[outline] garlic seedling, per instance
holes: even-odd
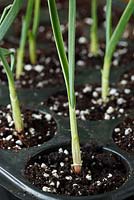
[[[69,29],[68,40],[68,60],[65,52],[65,48],[62,35],[60,28],[60,24],[56,6],[55,0],[48,0],[48,4],[51,22],[57,50],[62,68],[63,73],[65,81],[68,97],[69,106],[70,122],[71,133],[72,143],[72,154],[73,162],[72,166],[75,172],[76,173],[80,173],[82,164],[81,157],[80,146],[78,133],[77,126],[76,112],[75,111],[76,103],[74,87],[74,81],[75,61],[75,28],[76,8],[76,0],[69,0],[69,21],[68,25]]]

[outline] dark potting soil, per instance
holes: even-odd
[[[102,69],[104,61],[105,49],[105,42],[101,40],[99,44],[98,56],[94,56],[92,53],[91,54],[89,49],[90,45],[89,41],[88,41],[86,36],[82,36],[84,37],[79,37],[78,42],[76,46],[76,71],[84,70],[89,69]],[[132,48],[130,47],[129,46],[127,41],[120,41],[118,44],[116,49],[113,55],[113,58],[111,64],[112,67],[120,67],[125,65],[125,66],[130,64],[130,61],[132,61],[134,57],[134,54],[132,54]]]
[[[83,0],[81,3],[81,0],[78,0],[77,3],[77,20],[80,20],[85,18],[89,19],[91,16],[91,1],[87,0]],[[22,17],[24,14],[26,10],[26,3],[23,8],[19,13],[14,23],[14,31],[15,37],[19,37],[20,36],[21,26]],[[98,17],[98,24],[99,28],[102,26],[104,26],[105,20],[105,3],[103,2],[99,2],[97,13]],[[113,3],[112,16],[112,25],[115,26],[118,22],[123,11],[122,9],[115,4],[115,6]],[[65,1],[60,0],[56,2],[58,10],[59,13],[64,11],[65,14],[62,18],[62,14],[60,19],[61,19],[65,18],[64,20],[64,21],[68,20],[64,17],[66,16],[67,17],[68,10],[67,12],[68,7],[68,0],[63,0]],[[133,34],[132,25],[134,22],[133,17],[131,17],[131,19],[129,22],[130,26],[126,29],[126,33],[124,35],[125,38],[128,38],[133,40]],[[42,5],[41,5],[44,10],[44,13],[49,14],[45,11],[49,9],[48,8],[47,2],[42,2]],[[47,16],[45,17],[49,19],[48,20],[47,22],[42,23],[43,26],[45,24],[45,29],[47,24],[50,24],[49,17]],[[2,12],[4,8],[2,4],[0,6],[0,12]]]
[[[73,196],[84,196],[98,194],[118,189],[126,180],[128,175],[126,168],[121,159],[111,153],[104,151],[101,147],[97,147],[92,145],[87,145],[82,148],[82,160],[83,164],[82,169],[80,174],[75,174],[71,166],[72,162],[72,158],[70,150],[64,148],[60,148],[52,152],[45,152],[38,155],[34,158],[30,160],[25,170],[25,175],[32,184],[46,192],[50,192],[58,194]]]
[[[115,143],[122,149],[130,153],[134,152],[134,119],[128,118],[126,118],[123,122],[117,125],[117,127],[115,127],[113,134],[113,138]]]
[[[27,64],[25,64],[23,73],[20,78],[21,79],[16,80],[16,77],[15,79],[16,87],[19,88],[42,88],[46,86],[47,85],[52,85],[63,84],[63,77],[57,56],[57,55],[50,57],[46,55],[44,57],[43,53],[43,49],[42,51],[38,51],[38,63],[39,64],[35,65],[28,64],[30,62],[26,61]],[[2,85],[7,85],[7,78],[4,70],[2,66],[0,66],[0,80]]]
[[[53,86],[58,85],[64,84],[63,77],[59,60],[55,46],[51,26],[47,24],[45,27],[41,25],[39,28],[38,36],[37,40],[37,44],[41,43],[49,47],[37,50],[38,61],[36,65],[31,65],[29,59],[28,49],[26,46],[25,57],[24,61],[26,64],[24,67],[24,71],[20,79],[16,81],[17,88],[42,88],[49,85]],[[89,51],[90,40],[89,37],[89,33],[88,29],[92,22],[91,18],[83,18],[77,22],[76,29],[76,75],[82,71],[90,68],[97,69],[101,69],[103,65],[103,60],[105,48],[105,43],[100,40],[100,48],[97,57],[93,56]],[[128,42],[121,41],[118,46],[114,54],[113,59],[112,65],[115,66],[127,65],[133,58],[132,50],[128,46]],[[2,46],[8,48],[14,48],[15,52],[18,47],[18,44],[14,42],[17,42],[15,37],[13,41],[13,35],[12,38],[12,42],[4,40]],[[67,47],[68,31],[68,26],[64,23],[61,27],[63,35],[64,40]],[[7,84],[7,79],[3,69],[0,65],[0,79],[2,84]]]
[[[58,85],[64,84],[64,82],[60,64],[55,46],[52,31],[50,23],[45,26],[40,25],[37,40],[37,44],[41,43],[47,46],[48,44],[48,48],[37,50],[38,61],[36,65],[31,65],[29,59],[28,52],[28,47],[26,47],[26,53],[24,61],[26,64],[24,67],[24,71],[20,79],[16,81],[17,88],[42,88],[49,85],[53,86]],[[92,22],[92,18],[85,16],[77,22],[76,31],[76,75],[82,71],[80,70],[85,70],[89,68],[97,69],[101,69],[103,65],[103,61],[105,46],[104,42],[100,40],[100,47],[98,56],[96,57],[89,53],[89,41],[90,43],[89,34],[89,27]],[[128,42],[120,42],[117,49],[114,54],[113,59],[112,65],[115,66],[127,65],[133,58],[132,50],[128,46]],[[9,43],[8,38],[4,40],[2,46],[8,48],[12,48],[17,49],[19,45],[16,41],[17,36],[19,38],[20,33],[17,32],[21,30],[21,28],[14,28],[16,33],[16,37],[12,35],[12,39]],[[7,85],[7,79],[3,69],[0,65],[0,80],[2,84]],[[67,26],[64,22],[61,27],[66,46],[67,46]],[[15,22],[15,27],[19,23],[20,25],[20,20],[23,13],[22,10]],[[103,17],[99,17],[99,19],[103,19],[104,22],[104,14],[103,7],[101,4],[101,13],[99,10],[99,15],[103,15]],[[86,5],[89,2],[85,1],[85,5],[83,5],[84,9],[88,10]],[[62,8],[63,4],[60,6],[59,4],[59,8]]]
[[[126,71],[125,72],[121,77],[119,84],[120,86],[125,88],[128,87],[132,89],[133,89],[134,85],[134,69],[132,69],[134,68],[130,69]]]
[[[89,18],[91,15],[91,10],[90,1],[86,0],[84,0],[82,3],[81,0],[78,0],[77,3],[77,20],[80,20],[85,18]],[[24,16],[26,9],[26,4],[24,4],[23,7],[19,13],[13,24],[13,30],[14,37],[19,37],[21,33],[21,29],[22,23],[19,22],[22,22],[22,17]],[[60,1],[56,1],[56,6],[57,4],[58,11],[60,18],[61,23],[66,22],[67,22],[68,6],[68,0]],[[41,8],[42,8],[42,12],[45,16],[46,21],[44,18],[41,14],[40,25],[45,28],[44,29],[44,31],[49,24],[50,27],[50,22],[48,10],[48,6],[47,1],[43,1],[45,2],[40,2],[42,3]],[[104,18],[105,13],[103,10],[104,5],[100,4],[99,3],[98,12],[98,21],[99,27],[103,25],[102,24],[104,23],[105,16]],[[2,14],[3,8],[4,10],[4,5],[1,4],[0,7],[0,11]],[[64,14],[63,12],[64,10]]]
[[[46,86],[52,86],[64,84],[63,76],[59,62],[59,61],[56,54],[55,55],[50,57],[49,56],[44,57],[41,53],[38,64],[36,65],[26,64],[24,67],[24,71],[20,78],[21,79],[16,80],[16,86],[19,88],[43,88]],[[43,54],[43,51],[42,52]]]
[[[108,103],[103,103],[101,96],[101,87],[93,85],[83,85],[85,86],[77,87],[76,90],[75,94],[76,98],[76,114],[79,119],[84,120],[104,120],[102,119],[108,120],[117,118],[123,116],[127,116],[128,114],[128,109],[131,109],[134,105],[134,97],[129,88],[127,88],[120,90],[115,88],[111,88],[110,91],[109,99]],[[41,104],[49,107],[49,109],[56,113],[57,115],[61,116],[65,116],[65,117],[69,115],[68,110],[68,103],[67,96],[66,92],[57,92],[55,95],[51,96],[46,100],[43,102],[41,102]]]
[[[31,65],[30,63],[28,54],[26,55],[25,60],[24,70],[22,75],[21,75],[20,79],[15,81],[18,88],[43,88],[49,85],[53,86],[58,85],[64,84],[63,76],[61,68],[56,49],[53,43],[48,52],[42,49],[41,49],[37,51],[38,61],[36,65]],[[76,39],[77,43],[76,48],[76,76],[78,76],[83,70],[92,69],[97,69],[101,70],[103,63],[104,52],[105,46],[103,42],[101,42],[100,46],[99,55],[96,57],[89,53],[89,45],[88,41],[85,37],[80,34],[78,34]],[[118,67],[123,65],[127,65],[132,59],[133,55],[131,52],[131,48],[128,48],[127,43],[122,41],[123,42],[120,42],[117,49],[114,54],[113,58],[112,65]],[[0,67],[0,78],[1,84],[6,85],[7,85],[7,80],[6,75],[2,66],[1,64]]]
[[[46,141],[47,141],[53,137],[56,133],[57,129],[56,123],[55,121],[50,114],[37,111],[33,111],[29,109],[22,109],[24,125],[24,129],[25,130],[20,133],[16,133],[18,132],[15,130],[13,118],[12,119],[11,106],[9,105],[6,107],[0,107],[0,148],[3,149],[13,149],[18,150],[24,148],[26,148],[39,145]]]

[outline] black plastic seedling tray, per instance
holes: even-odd
[[[78,122],[79,126],[79,131],[80,135],[81,143],[92,143],[96,142],[99,145],[103,146],[104,150],[115,154],[120,157],[123,161],[127,169],[128,173],[128,180],[118,189],[114,191],[105,193],[105,194],[89,196],[85,197],[72,197],[60,196],[48,193],[45,193],[30,184],[26,179],[24,175],[24,172],[26,164],[32,156],[33,157],[42,151],[46,151],[69,143],[70,141],[70,131],[68,126],[69,122],[68,120],[61,117],[53,116],[57,122],[58,130],[58,134],[49,141],[43,144],[39,147],[34,147],[27,149],[23,149],[18,152],[11,151],[7,150],[0,150],[0,157],[1,161],[0,166],[0,184],[10,192],[14,195],[23,200],[55,200],[53,199],[65,200],[69,199],[71,200],[75,200],[79,199],[84,200],[93,200],[97,199],[102,200],[125,200],[130,197],[134,197],[134,155],[121,150],[115,145],[112,138],[112,134],[114,127],[124,119],[111,120],[109,121],[98,121],[84,122],[80,121]]]
[[[21,200],[19,199],[13,195],[5,189],[2,187],[0,187],[0,197],[1,195],[0,199],[3,200]]]
[[[8,191],[7,199],[14,200],[15,196],[20,199],[25,200],[69,200],[67,199],[74,200],[80,199],[83,200],[134,200],[134,155],[121,150],[115,144],[112,138],[113,129],[123,120],[123,118],[107,121],[86,121],[88,122],[78,121],[80,139],[81,143],[93,143],[95,142],[99,145],[103,146],[104,149],[113,153],[120,157],[123,161],[127,169],[129,175],[127,181],[118,189],[114,191],[103,194],[84,197],[74,197],[60,196],[48,193],[45,193],[34,186],[25,178],[24,173],[25,168],[28,161],[33,157],[39,153],[57,147],[70,143],[69,118],[60,117],[53,113],[52,114],[57,123],[58,131],[57,135],[53,137],[50,141],[44,143],[38,147],[32,147],[28,149],[23,149],[18,152],[13,151],[9,150],[0,150],[0,185]],[[39,90],[25,90],[23,89],[19,91],[19,94],[22,105],[23,104],[37,109],[39,103],[58,91],[61,91],[65,89],[63,84],[62,88],[58,86]],[[83,71],[76,80],[76,85],[87,83],[100,83],[100,70],[91,70],[93,69]],[[113,68],[111,75],[111,83],[116,84],[119,80],[122,73],[128,69],[133,67],[133,62],[128,66],[122,66],[119,68]],[[1,99],[1,104],[5,105],[9,102],[8,91],[8,87],[1,87],[0,93]],[[45,111],[50,112],[48,108],[40,107],[39,109],[43,112]]]
[[[112,138],[113,129],[118,123],[122,122],[123,118],[114,120],[106,121],[90,121],[85,122],[81,121],[78,121],[79,131],[81,143],[90,143],[95,142],[99,145],[103,146],[105,150],[113,153],[120,157],[123,161],[128,171],[129,176],[127,181],[118,189],[114,191],[108,192],[104,194],[84,197],[70,197],[54,195],[49,193],[45,193],[32,185],[26,179],[24,175],[25,166],[30,159],[39,153],[43,151],[68,144],[70,140],[69,119],[67,118],[60,117],[55,114],[53,114],[58,126],[58,131],[57,135],[53,137],[50,141],[44,143],[39,147],[32,147],[28,149],[23,149],[18,152],[13,151],[9,150],[0,150],[0,185],[3,187],[0,187],[0,200],[17,200],[15,199],[27,200],[78,200],[134,200],[134,155],[121,150],[114,142]],[[57,86],[53,88],[49,88],[38,90],[20,90],[19,94],[22,104],[26,105],[35,106],[43,100],[47,99],[50,95],[60,90],[64,90],[64,86]],[[84,70],[76,79],[76,84],[87,83],[100,83],[101,76],[100,75],[100,70]],[[128,66],[122,66],[118,69],[116,68],[112,70],[111,83],[116,83],[119,79],[121,74],[128,68],[132,68],[134,64],[132,63]],[[5,105],[9,102],[8,91],[7,87],[0,87],[0,94],[1,104]],[[49,111],[47,108],[41,107],[41,111]],[[117,6],[119,1],[113,0]],[[133,46],[133,42],[128,45]],[[123,4],[119,4],[119,6]]]

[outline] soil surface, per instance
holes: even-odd
[[[41,49],[37,51],[38,59],[38,63],[35,65],[30,64],[28,54],[26,55],[25,60],[24,70],[19,80],[15,79],[16,85],[19,88],[43,88],[49,85],[53,86],[58,85],[64,84],[63,76],[60,64],[56,50],[54,46],[50,46],[51,51],[49,52],[45,52],[45,50]],[[89,46],[88,41],[86,37],[82,37],[78,35],[78,45],[76,45],[76,76],[80,75],[83,70],[92,69],[97,69],[101,70],[103,63],[104,50],[105,46],[102,42],[101,45],[99,52],[99,56],[95,57],[90,53],[89,52]],[[113,57],[112,66],[119,67],[123,65],[127,66],[129,62],[133,59],[133,55],[130,48],[124,46],[128,44],[125,42],[120,42],[120,43]],[[4,70],[1,64],[0,66],[0,81],[2,85],[7,85],[7,78]]]
[[[40,154],[30,161],[27,166],[25,171],[25,175],[30,182],[37,187],[41,189],[45,192],[48,192],[72,196],[84,196],[98,194],[118,189],[127,179],[127,171],[121,159],[112,154],[108,152],[103,151],[101,147],[98,147],[90,145],[86,145],[86,146],[82,148],[82,159],[83,165],[82,170],[80,174],[75,174],[71,167],[72,161],[72,157],[70,154],[70,150],[63,148],[58,149],[53,152],[45,153]]]
[[[24,71],[20,79],[16,81],[17,88],[42,88],[49,85],[53,85],[52,86],[64,84],[63,76],[61,71],[61,67],[59,61],[56,48],[55,47],[54,40],[50,23],[45,24],[41,22],[38,32],[37,43],[37,53],[38,61],[36,65],[31,65],[29,60],[28,49],[28,45],[26,45],[25,56],[24,61],[26,65],[24,67]],[[90,41],[89,34],[89,30],[92,23],[92,19],[90,17],[90,13],[88,8],[87,10],[87,4],[90,2],[86,1],[84,3],[78,2],[78,7],[82,8],[77,10],[79,11],[78,20],[76,26],[76,75],[82,71],[90,68],[95,69],[101,69],[103,65],[104,54],[105,48],[105,43],[102,36],[100,39],[99,44],[100,46],[97,57],[93,56],[89,51]],[[113,56],[112,66],[116,66],[119,67],[123,65],[128,65],[133,58],[132,49],[129,47],[127,42],[121,41],[118,46]],[[25,10],[22,10],[13,25],[15,31],[14,35],[10,34],[10,36],[6,38],[1,42],[1,46],[9,49],[11,48],[16,51],[19,45],[19,40],[21,27],[20,28],[21,23],[20,23],[22,15]],[[100,5],[98,10],[99,28],[104,29],[103,24],[105,17],[105,12],[103,8],[104,6]],[[61,22],[61,28],[66,47],[67,49],[68,28],[66,22]],[[2,84],[7,85],[7,79],[2,66],[0,66],[0,80]],[[59,1],[58,6],[61,10],[67,6],[67,2],[61,4],[61,6]],[[119,14],[115,17],[120,16],[120,12],[116,12]],[[101,33],[98,34],[101,35]]]
[[[114,142],[122,149],[130,153],[134,153],[134,119],[128,118],[126,118],[123,122],[118,125],[117,126],[114,130],[113,135]]]
[[[47,141],[53,137],[56,133],[57,129],[56,123],[55,121],[50,114],[46,113],[42,113],[37,111],[33,111],[29,109],[22,109],[23,115],[24,126],[24,130],[20,133],[19,133],[15,130],[13,118],[12,119],[11,106],[9,105],[6,107],[0,107],[0,148],[3,149],[13,149],[17,150],[34,146],[40,146],[43,142]]]
[[[134,68],[130,69],[126,71],[125,71],[121,77],[119,84],[120,86],[125,88],[128,87],[132,89],[133,89],[134,85],[134,69],[132,69]]]
[[[38,64],[34,65],[28,64],[30,63],[27,56],[26,60],[25,58],[26,63],[24,66],[24,70],[22,75],[21,75],[20,79],[16,80],[15,76],[14,78],[15,78],[16,87],[19,88],[42,88],[49,85],[54,86],[58,84],[63,84],[63,76],[61,70],[61,69],[57,56],[56,51],[54,57],[50,57],[50,53],[48,56],[46,53],[44,57],[43,50],[39,50],[38,53]],[[0,81],[2,85],[7,85],[7,78],[4,70],[1,64],[0,66]]]
[[[77,20],[80,20],[86,18],[90,18],[91,16],[91,1],[89,0],[82,0],[84,1],[78,0],[77,3]],[[112,15],[112,24],[114,27],[118,23],[120,18],[123,11],[122,5],[120,4],[123,4],[122,2],[119,4],[114,2],[113,4]],[[63,18],[65,22],[67,20],[68,8],[68,0],[63,0],[65,1],[59,0],[56,1],[58,11],[60,14],[60,19],[62,22]],[[103,0],[99,2],[97,13],[98,13],[98,24],[99,28],[102,26],[104,26],[105,18],[105,11],[106,9],[105,4],[105,0],[104,2]],[[20,21],[22,20],[22,16],[23,16],[26,10],[26,5],[24,5],[17,18],[15,21],[14,26],[14,31],[15,37],[19,35],[20,35],[21,25]],[[133,17],[131,17],[131,18],[126,29],[124,36],[126,38],[128,38],[132,40],[134,39],[133,34],[133,30],[132,25],[134,22]],[[43,13],[47,16],[44,18],[48,19],[45,21],[45,25],[50,23],[48,11],[48,6],[46,1],[41,3],[42,8],[44,9],[42,13]],[[0,12],[2,12],[4,8],[4,3],[1,3],[0,8]],[[41,19],[41,22],[43,26],[44,24],[44,19]],[[63,13],[63,9],[64,11],[64,17],[62,17]],[[126,4],[124,4],[124,7],[125,9]]]
[[[123,116],[127,116],[129,112],[129,108],[130,110],[134,105],[134,97],[130,89],[128,88],[123,89],[119,90],[113,87],[110,90],[109,100],[107,104],[102,102],[101,93],[101,87],[93,85],[83,85],[85,86],[77,87],[76,90],[75,94],[76,98],[76,114],[79,119],[84,120],[104,120],[102,119],[108,120],[117,118]],[[58,92],[54,95],[49,97],[48,99],[41,103],[41,104],[50,107],[48,108],[57,114],[57,115],[62,116],[68,117],[69,113],[68,112],[68,102],[66,92]]]

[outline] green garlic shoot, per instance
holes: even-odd
[[[98,40],[98,21],[97,12],[98,0],[92,0],[91,3],[91,17],[93,21],[91,26],[90,33],[90,42],[91,40],[90,48],[90,52],[95,56],[99,55],[98,54],[99,47]]]
[[[134,0],[130,0],[125,9],[115,29],[113,33],[112,34],[111,27],[111,5],[112,7],[111,1],[107,0],[107,4],[108,8],[106,10],[107,13],[106,14],[107,18],[106,23],[107,21],[106,27],[107,29],[106,34],[106,49],[104,58],[104,62],[102,72],[102,96],[103,102],[107,102],[109,93],[109,81],[111,62],[112,58],[114,50],[115,50],[116,46],[118,43],[123,33],[128,22],[130,18],[133,13],[134,9]]]
[[[76,10],[76,0],[69,0],[69,23],[68,46],[68,60],[67,58],[61,30],[60,25],[59,18],[56,5],[55,0],[48,0],[48,4],[50,17],[54,36],[55,41],[58,54],[62,69],[65,81],[68,96],[69,106],[70,122],[72,146],[72,154],[73,162],[72,166],[74,170],[75,173],[80,173],[82,164],[81,157],[80,146],[78,133],[77,126],[77,122],[75,109],[76,103],[74,88],[74,81],[75,61],[75,30]]]
[[[29,26],[30,28],[30,23],[32,18],[32,14],[33,8],[34,0],[28,0],[26,12],[25,18],[24,16],[23,20],[21,34],[20,44],[19,48],[17,52],[17,57],[16,72],[16,78],[19,79],[22,74],[23,70],[23,65],[24,65],[23,63],[24,59],[25,47],[28,34]]]
[[[36,46],[36,40],[38,29],[40,17],[40,7],[41,1],[39,0],[35,0],[34,5],[35,3],[34,8],[34,14],[33,25],[32,30],[30,30],[28,34],[29,36],[29,51],[31,63],[34,64],[37,62]]]
[[[11,104],[12,108],[13,118],[15,126],[15,128],[18,133],[22,132],[24,128],[23,121],[21,115],[20,107],[18,97],[16,91],[14,80],[14,79],[12,71],[14,66],[14,59],[15,61],[14,57],[13,52],[6,50],[2,48],[0,48],[0,59],[3,65],[3,67],[5,71],[7,76],[8,82],[9,91]],[[6,59],[6,58],[9,54],[11,57],[11,68],[9,65]]]

